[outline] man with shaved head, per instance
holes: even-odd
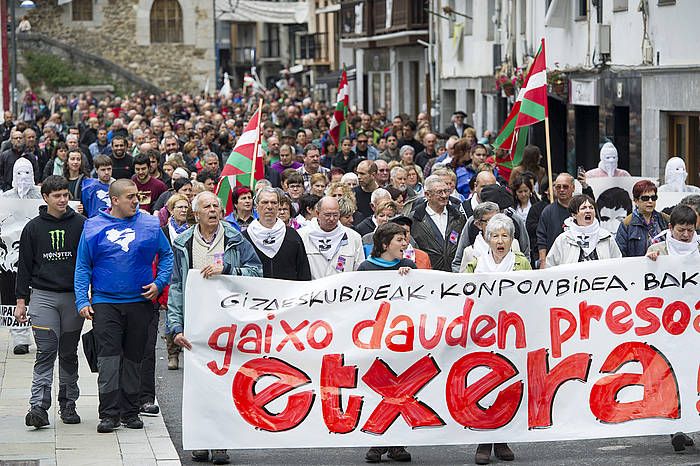
[[[561,173],[554,181],[553,189],[555,201],[549,205],[543,210],[538,223],[537,230],[537,246],[539,254],[539,268],[545,268],[545,260],[547,252],[550,250],[555,240],[563,231],[564,221],[571,216],[568,207],[574,192],[574,177],[567,173]]]
[[[340,210],[338,201],[335,197],[325,196],[315,205],[317,216],[308,222],[306,226],[299,230],[309,261],[312,278],[316,279],[348,271],[355,271],[364,260],[364,253],[362,245],[362,240],[359,234],[351,229],[347,228],[340,223]]]
[[[96,431],[107,434],[121,425],[134,429],[143,429],[143,423],[139,417],[139,396],[141,380],[141,369],[149,327],[155,316],[152,302],[169,282],[172,269],[173,254],[169,242],[161,230],[158,218],[139,211],[138,188],[132,180],[120,179],[111,184],[109,190],[111,208],[104,210],[86,221],[79,244],[75,274],[75,291],[76,307],[82,317],[93,321],[93,327],[98,349],[99,424]],[[159,258],[156,277],[153,277],[152,264],[157,254]]]

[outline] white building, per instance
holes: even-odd
[[[439,38],[433,57],[441,79],[438,90],[441,129],[447,124],[453,110],[465,110],[478,133],[488,129],[497,130],[505,117],[504,92],[496,90],[495,71],[502,63],[520,66],[536,53],[541,38],[545,37],[550,75],[550,121],[555,170],[574,170],[577,165],[591,167],[597,163],[599,144],[608,138],[619,148],[621,165],[637,175],[658,177],[668,156],[679,155],[686,159],[693,182],[697,183],[700,158],[700,51],[697,46],[695,24],[700,15],[700,2],[676,0],[526,0],[432,0],[432,9],[445,17],[432,16],[432,26]],[[532,142],[544,144],[542,130],[535,130]],[[451,8],[455,13],[445,13],[445,7]],[[556,71],[563,73],[555,83]]]

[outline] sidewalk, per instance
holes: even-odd
[[[0,465],[9,460],[23,461],[27,464],[68,466],[89,465],[112,465],[165,466],[180,465],[179,457],[172,443],[162,417],[142,417],[145,429],[133,430],[122,427],[110,434],[98,434],[95,429],[99,421],[98,416],[97,375],[90,372],[81,345],[78,350],[79,358],[79,384],[81,393],[77,403],[77,410],[82,419],[81,425],[65,425],[60,421],[56,399],[58,390],[58,365],[54,366],[53,405],[49,411],[50,425],[39,430],[25,426],[25,416],[27,412],[36,347],[32,345],[28,355],[14,355],[8,328],[0,328]],[[84,332],[91,328],[90,322],[85,323]]]

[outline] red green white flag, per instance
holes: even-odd
[[[233,209],[231,193],[236,187],[243,186],[254,189],[255,182],[264,178],[264,169],[260,143],[260,120],[261,104],[249,121],[231,153],[221,173],[216,192],[223,204],[227,216]]]
[[[529,126],[544,120],[548,114],[545,46],[544,39],[542,39],[541,46],[525,79],[524,84],[518,94],[514,105],[499,134],[494,143],[495,149],[502,149],[510,152],[510,156],[497,162],[499,169],[509,173],[512,168],[520,164],[524,148],[527,143]]]
[[[346,71],[343,69],[338,89],[335,109],[330,123],[329,132],[331,138],[336,146],[339,146],[340,140],[347,136],[347,124],[346,119],[349,106],[349,89]]]

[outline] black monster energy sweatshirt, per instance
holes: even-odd
[[[19,258],[16,283],[16,297],[27,299],[30,293],[30,287],[41,290],[59,292],[70,292],[74,290],[74,275],[78,246],[83,228],[85,218],[68,207],[66,213],[59,219],[47,213],[47,206],[39,206],[39,215],[26,224],[21,234],[19,250]]]

